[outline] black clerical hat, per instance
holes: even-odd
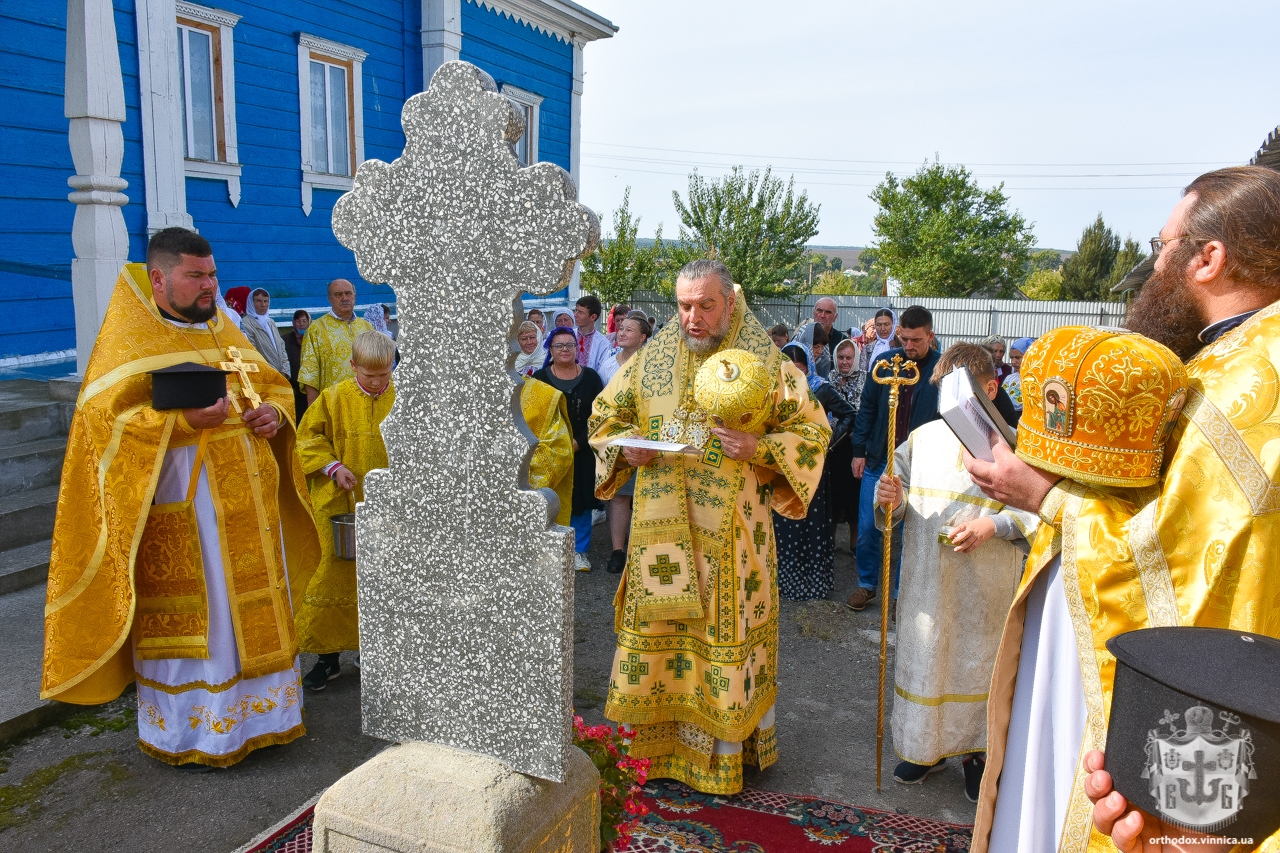
[[[211,406],[227,395],[226,377],[227,371],[201,364],[188,362],[148,372],[152,378],[152,407],[157,410],[199,408]]]
[[[1280,639],[1216,628],[1177,627],[1144,629],[1117,635],[1106,642],[1117,661],[1105,759],[1114,786],[1131,804],[1184,829],[1261,843],[1280,827]]]

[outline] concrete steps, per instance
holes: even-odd
[[[46,582],[48,574],[51,548],[51,539],[41,541],[0,552],[0,596],[31,586],[42,585]]]
[[[73,381],[0,380],[0,647],[5,649],[9,671],[0,689],[0,744],[74,710],[74,706],[39,700],[43,637],[43,611],[59,485],[77,386]]]

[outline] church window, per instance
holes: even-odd
[[[504,83],[500,89],[524,120],[525,131],[513,146],[517,157],[522,166],[528,166],[538,161],[538,137],[540,106],[543,98],[533,93]]]
[[[241,167],[239,163],[236,129],[233,31],[241,16],[236,14],[179,0],[176,5],[178,120],[181,127],[182,150],[186,176],[227,181],[230,199],[233,205],[238,204],[240,194],[239,181]]]
[[[303,210],[309,216],[314,189],[348,190],[352,188],[355,169],[363,158],[363,135],[362,63],[367,54],[362,50],[306,34],[300,34],[298,51]]]

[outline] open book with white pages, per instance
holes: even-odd
[[[999,442],[1012,449],[1016,443],[1016,433],[1006,423],[984,391],[964,366],[960,365],[942,379],[939,389],[939,414],[973,457],[989,462],[994,462],[993,447]]]

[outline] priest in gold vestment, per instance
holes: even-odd
[[[1075,733],[1064,733],[1054,720],[1052,737],[1064,742],[1057,765],[1040,768],[1041,815],[1061,851],[1159,849],[1158,845],[1134,847],[1136,837],[1192,834],[1157,820],[1153,801],[1126,804],[1123,812],[1100,803],[1095,814],[1086,793],[1084,755],[1104,746],[1114,667],[1105,640],[1131,629],[1177,625],[1227,628],[1280,636],[1280,422],[1280,175],[1259,167],[1238,167],[1205,174],[1190,185],[1156,241],[1166,247],[1125,323],[1166,344],[1187,361],[1189,393],[1167,443],[1158,486],[1146,491],[1121,495],[1053,479],[999,453],[995,466],[968,460],[969,471],[991,497],[1020,506],[1038,507],[1043,521],[1061,532],[1034,549],[1006,628],[990,693],[988,765],[974,831],[974,851],[1015,849],[1001,834],[1001,813],[1009,799],[1025,802],[1029,794],[1012,780],[1025,772],[1026,757],[1006,741],[1015,727],[1027,725],[1027,708],[1020,707],[1029,641],[1043,661],[1074,672],[1079,718]],[[1057,570],[1064,595],[1058,624],[1031,605],[1036,577]],[[1280,835],[1239,849],[1280,850]],[[1188,850],[1230,849],[1201,843]],[[1024,404],[1033,405],[1024,380]]]
[[[143,751],[169,764],[233,765],[255,748],[287,742],[304,733],[292,607],[319,555],[302,473],[294,457],[292,389],[215,306],[216,272],[208,242],[185,229],[165,229],[151,239],[148,268],[132,263],[122,269],[86,371],[71,427],[58,502],[47,592],[42,698],[92,705],[117,698],[130,682],[137,681],[139,738]],[[227,347],[238,347],[243,360],[258,367],[252,385],[264,402],[254,408],[235,373],[227,379],[231,394],[208,409],[154,410],[149,371],[188,362],[217,366],[228,359]]]
[[[609,500],[631,475],[637,477],[626,567],[615,599],[617,644],[604,716],[637,728],[630,755],[651,758],[650,776],[677,779],[703,792],[726,794],[742,790],[744,761],[765,768],[777,759],[774,716],[778,669],[776,564],[771,509],[788,518],[802,518],[820,479],[831,429],[803,374],[775,348],[720,262],[696,261],[683,268],[675,286],[679,314],[619,371],[596,400],[590,438],[598,459],[596,496]],[[769,380],[768,414],[759,436],[716,426],[693,399],[693,379],[699,367],[716,351],[743,349],[762,360]],[[628,435],[702,447],[701,455],[621,448],[612,442]]]

